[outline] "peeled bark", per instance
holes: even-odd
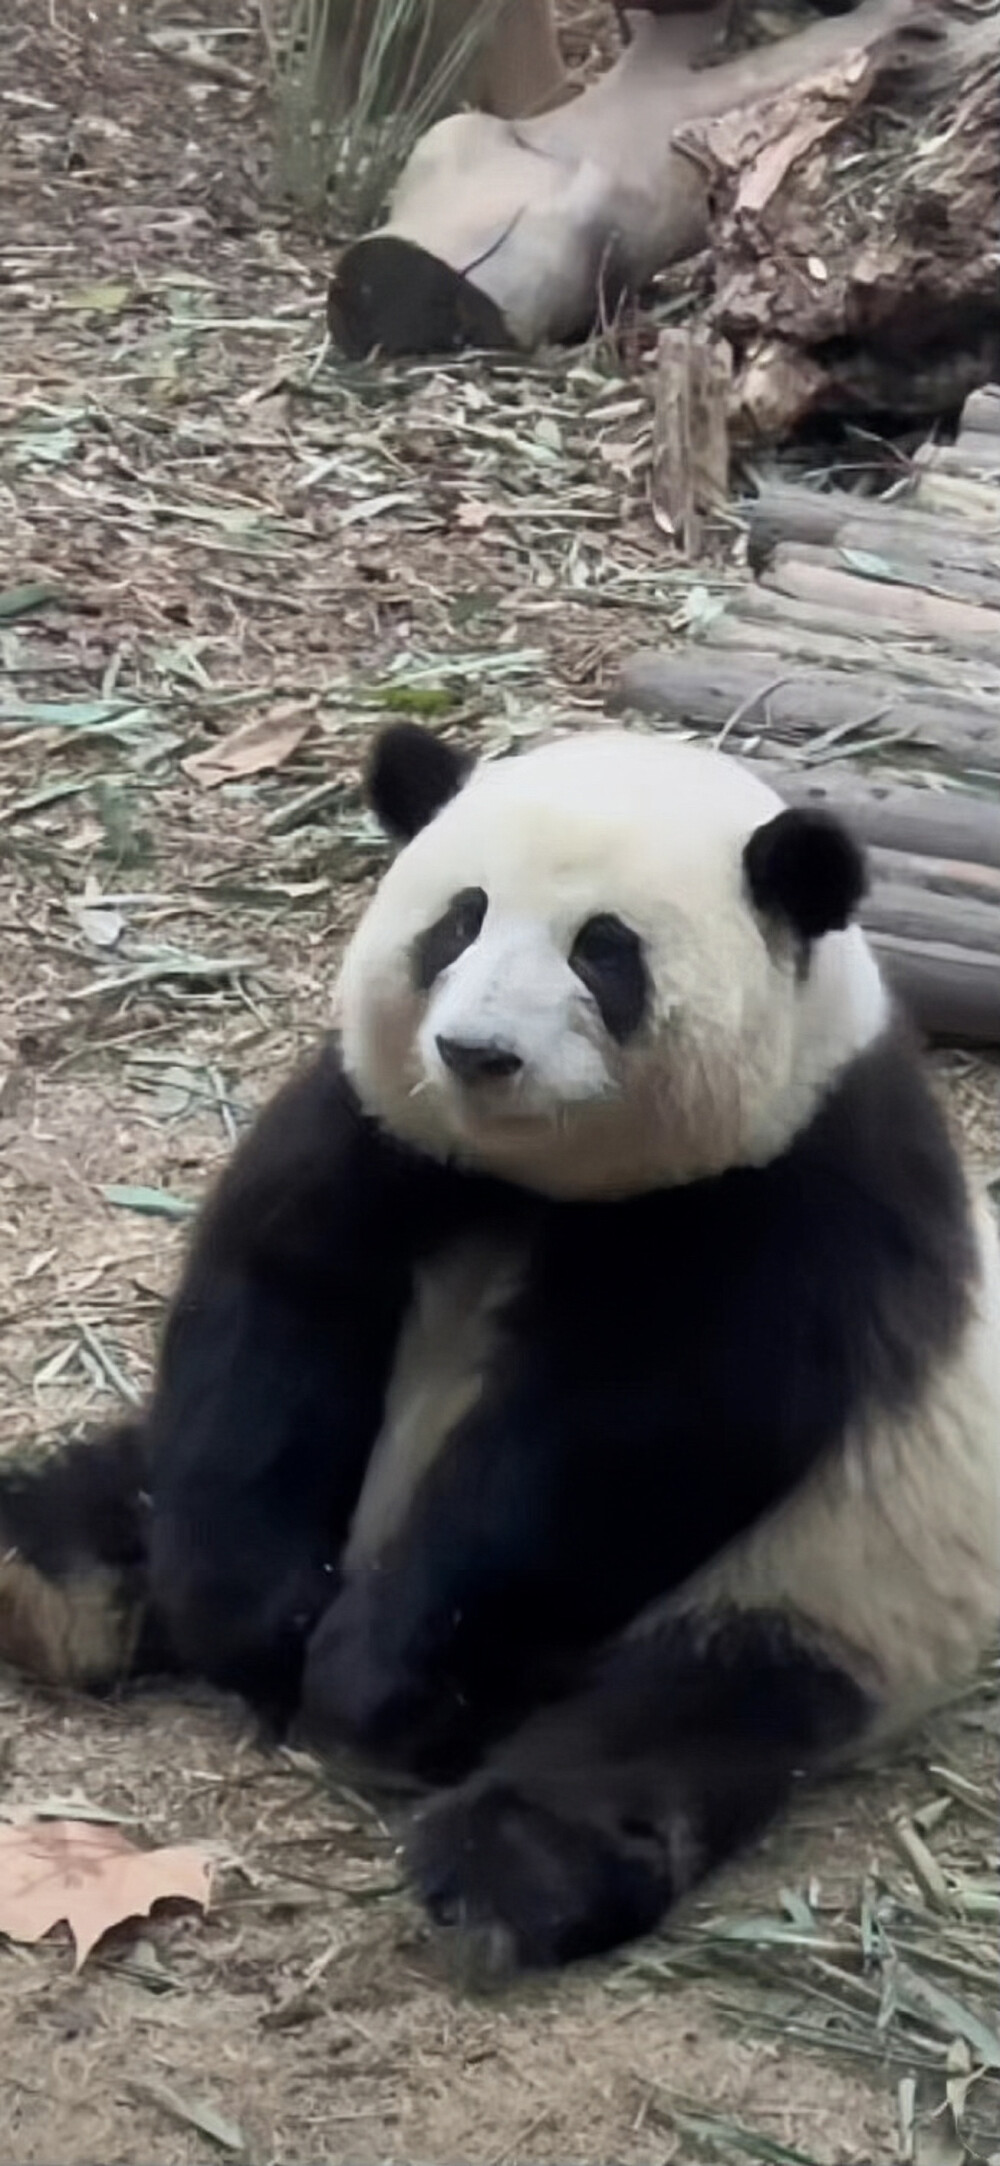
[[[705,521],[722,508],[728,498],[729,450],[727,419],[730,373],[728,349],[709,340],[696,330],[677,328],[660,333],[654,415],[651,490],[660,521],[688,557],[699,553]]]
[[[778,440],[822,413],[886,416],[918,422],[956,409],[975,387],[1000,374],[1000,259],[996,211],[1000,200],[1000,17],[995,2],[975,19],[948,21],[946,34],[885,85],[877,111],[831,110],[821,85],[807,86],[758,114],[688,130],[681,141],[697,138],[713,181],[716,205],[711,234],[717,285],[709,326],[732,345],[735,361],[733,418],[744,435]],[[983,463],[973,454],[943,460],[939,478],[977,476]]]
[[[587,330],[602,307],[704,244],[710,223],[707,176],[700,158],[675,140],[677,131],[786,92],[805,78],[821,78],[826,99],[852,109],[870,92],[915,12],[915,0],[864,0],[855,13],[822,21],[769,47],[707,67],[698,65],[725,16],[727,0],[714,11],[629,15],[630,43],[604,78],[554,111],[515,124],[483,113],[454,114],[423,136],[399,179],[386,225],[344,251],[330,286],[328,313],[332,336],[349,356],[448,349],[471,342],[525,348]]]

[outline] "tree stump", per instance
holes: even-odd
[[[969,393],[1000,373],[1000,253],[997,242],[1000,195],[1000,9],[993,0],[971,20],[943,14],[913,22],[909,44],[879,70],[877,102],[848,68],[839,87],[818,77],[760,107],[685,128],[678,139],[701,155],[711,183],[716,292],[708,321],[735,352],[734,417],[745,437],[777,440],[824,413],[921,421],[957,409]],[[973,446],[932,466],[936,501],[956,503],[951,483],[973,489],[989,455]],[[996,405],[984,400],[975,429],[996,443]]]
[[[699,330],[668,329],[659,338],[653,432],[652,495],[655,513],[684,554],[693,557],[701,552],[705,523],[728,501],[729,449],[727,414],[731,377],[731,359],[728,349]]]

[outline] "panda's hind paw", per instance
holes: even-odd
[[[672,1896],[666,1857],[659,1844],[636,1838],[624,1829],[532,1797],[512,1781],[484,1775],[435,1800],[413,1823],[406,1846],[408,1869],[428,1912],[437,1924],[457,1930],[488,1978],[515,1968],[542,1969],[598,1954],[653,1928]]]

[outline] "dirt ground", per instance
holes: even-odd
[[[339,938],[380,850],[356,803],[357,756],[381,712],[445,716],[492,746],[598,707],[608,673],[630,645],[684,626],[735,573],[670,572],[642,496],[649,445],[649,374],[642,342],[538,367],[337,370],[322,358],[322,242],[268,201],[269,119],[253,6],[23,0],[6,10],[0,141],[0,1437],[12,1452],[141,1395],[188,1204],[197,1199],[247,1112],[325,1021]],[[84,1799],[153,1842],[211,1842],[222,1867],[209,1920],[159,1918],[73,1975],[66,1943],[0,1950],[0,2152],[19,2166],[212,2159],[471,2162],[795,2158],[820,2166],[900,2156],[897,2061],[825,2056],[721,2010],[712,1981],[672,1977],[672,1944],[486,2002],[463,1989],[399,1885],[391,1825],[378,1805],[294,1754],[263,1751],[238,1711],[202,1696],[83,1706],[7,1684],[0,1691],[0,1808]],[[864,1873],[888,1852],[892,1808],[927,1797],[930,1765],[945,1762],[980,1783],[996,1750],[990,1704],[971,1728],[955,1713],[893,1764],[801,1802],[790,1824],[711,1895],[728,1913],[777,1912],[781,1890],[805,1889],[825,1915],[853,1912]],[[979,1162],[997,1160],[997,1071],[954,1058],[942,1075]],[[183,764],[249,723],[282,764],[214,788]],[[771,2138],[771,2149],[699,2141],[676,2118],[691,2109]]]

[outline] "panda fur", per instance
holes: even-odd
[[[42,1676],[97,1686],[169,1666],[203,1675],[322,1746],[348,1742],[437,1786],[408,1831],[409,1870],[432,1916],[482,1928],[491,1945],[525,1965],[564,1962],[638,1935],[781,1808],[799,1774],[821,1769],[973,1668],[1000,1610],[1000,1253],[991,1214],[971,1197],[939,1111],[854,916],[865,877],[858,850],[827,816],[785,808],[760,779],[723,755],[626,732],[588,733],[479,768],[408,724],[384,734],[371,765],[370,800],[402,847],[347,946],[335,1036],[267,1107],[208,1199],[168,1320],[152,1402],[142,1424],[0,1479],[0,1653]]]

